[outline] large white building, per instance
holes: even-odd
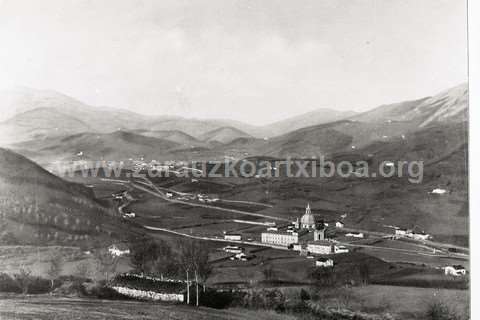
[[[315,254],[319,254],[323,255],[332,254],[333,252],[333,246],[331,242],[324,240],[318,240],[320,241],[315,241],[307,243],[307,251],[310,253]]]
[[[263,232],[261,235],[261,242],[264,243],[281,246],[288,246],[292,244],[298,243],[299,238],[299,234],[296,232],[289,232],[273,231],[269,231],[267,232]]]

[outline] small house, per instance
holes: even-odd
[[[112,245],[108,247],[108,251],[112,256],[116,256],[118,257],[130,254],[130,250],[129,249],[126,245],[122,244],[112,244]]]
[[[348,233],[344,236],[349,237],[360,238],[364,238],[364,234],[359,232],[352,232]]]
[[[406,236],[410,231],[407,229],[400,228],[396,228],[395,231],[395,235],[400,236]]]
[[[240,234],[229,233],[225,233],[224,235],[224,239],[230,241],[241,241],[242,237]]]
[[[126,213],[122,216],[125,218],[135,218],[136,216],[137,215],[133,212],[128,212],[130,213]]]
[[[332,259],[326,258],[320,258],[315,261],[315,266],[318,267],[333,267],[334,265],[334,263]]]
[[[296,243],[292,245],[292,250],[295,251],[301,251],[303,248],[302,244]]]
[[[429,234],[421,233],[416,233],[412,232],[411,234],[411,238],[413,238],[415,240],[425,241],[429,239],[430,237],[430,235]]]
[[[338,228],[344,228],[345,224],[343,222],[339,221],[338,220],[335,224],[335,227]]]
[[[466,275],[466,270],[463,266],[459,265],[451,265],[453,266],[448,266],[444,268],[445,274],[446,275],[458,276],[462,276]]]
[[[237,254],[242,253],[246,250],[245,249],[241,247],[235,246],[226,246],[228,247],[224,247],[223,249],[225,252]]]
[[[335,254],[347,253],[349,252],[348,248],[347,248],[344,246],[337,246],[335,245],[333,250]]]

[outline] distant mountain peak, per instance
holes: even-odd
[[[207,132],[200,136],[201,139],[206,142],[219,142],[225,144],[227,144],[239,138],[249,138],[253,137],[249,134],[231,126],[226,126],[217,128]]]

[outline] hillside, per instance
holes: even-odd
[[[201,135],[200,134],[200,139],[206,142],[218,142],[223,144],[227,144],[239,138],[251,138],[250,135],[242,131],[232,127],[222,127],[207,132]]]
[[[123,128],[131,129],[141,125],[146,121],[147,117],[124,110],[104,107],[93,107],[75,99],[55,91],[47,90],[37,90],[26,88],[22,88],[10,91],[3,91],[0,95],[1,102],[5,102],[11,110],[15,110],[13,116],[0,123],[0,130],[3,134],[0,143],[7,143],[62,136],[85,132],[94,132],[107,133]]]
[[[408,122],[414,124],[418,127],[422,127],[439,122],[461,122],[467,120],[468,108],[468,84],[465,83],[446,90],[433,96],[415,100],[380,106],[374,109],[352,117],[350,119],[368,123],[391,122]]]
[[[102,239],[108,242],[126,237],[129,233],[121,223],[114,209],[108,204],[96,200],[91,190],[81,185],[65,181],[53,175],[26,158],[11,151],[0,148],[0,241],[5,244],[18,242],[24,244],[63,244],[67,245],[91,243],[96,240]]]
[[[179,130],[157,130],[151,131],[153,130],[138,129],[131,132],[141,135],[169,141],[176,143],[186,148],[194,147],[199,146],[203,146],[206,144],[194,137],[183,132]]]
[[[266,129],[271,133],[270,136],[275,136],[280,135],[303,128],[337,121],[351,117],[355,115],[356,113],[352,111],[339,111],[331,109],[325,108],[314,110],[300,115],[291,117],[265,126]]]
[[[241,153],[279,157],[309,157],[323,155],[328,155],[333,153],[355,151],[370,145],[375,142],[388,144],[393,141],[404,140],[410,135],[412,141],[420,138],[411,134],[423,129],[441,124],[460,126],[456,132],[456,141],[466,141],[466,135],[457,136],[466,130],[463,122],[467,120],[468,104],[468,89],[466,85],[461,85],[433,96],[417,100],[381,106],[377,108],[344,120],[298,129],[283,135],[271,138],[267,141],[257,140],[232,141],[235,145],[223,147],[224,149]],[[428,139],[421,139],[425,142],[417,147],[429,149]],[[443,138],[448,141],[448,136]],[[441,148],[442,144],[437,145]]]
[[[263,135],[265,130],[236,121],[219,119],[215,120],[191,119],[175,116],[146,116],[125,110],[106,107],[94,107],[61,93],[51,90],[37,90],[29,88],[16,88],[6,91],[0,91],[0,103],[3,109],[7,110],[0,118],[0,143],[4,145],[17,142],[76,134],[86,132],[107,133],[119,130],[135,130],[148,128],[152,131],[170,131],[174,130],[181,131],[187,134],[196,136],[221,127],[230,126]]]
[[[64,114],[50,108],[35,109],[15,117],[16,131],[28,130],[33,122],[39,128],[28,132],[27,136],[32,136],[31,141],[12,145],[15,150],[43,164],[55,160],[70,160],[79,152],[83,152],[85,158],[97,160],[121,160],[142,157],[159,160],[220,160],[226,158],[242,158],[251,156],[292,157],[312,157],[325,156],[341,152],[355,151],[377,142],[389,142],[401,139],[414,132],[441,123],[460,123],[466,118],[467,108],[467,85],[461,85],[430,97],[382,106],[347,119],[300,128],[274,137],[256,138],[247,131],[240,130],[235,126],[224,125],[229,120],[200,120],[169,116],[144,118],[132,116],[128,112],[118,115],[105,113],[115,119],[115,125],[119,125],[118,121],[132,127],[140,126],[144,127],[118,131],[106,125],[98,129],[99,122],[95,120],[81,121],[70,116],[74,114],[76,118],[78,113]],[[290,130],[296,126],[324,120],[329,117],[320,117],[329,110],[323,110],[288,120]],[[335,117],[347,114],[330,112]],[[8,120],[5,124],[12,126],[12,120]],[[111,133],[100,132],[109,128]],[[70,131],[76,132],[72,135],[66,133]],[[23,137],[20,132],[16,137]],[[67,124],[61,126],[62,121]]]
[[[170,150],[181,146],[177,143],[167,140],[150,137],[123,131],[116,131],[114,132],[105,134],[87,133],[81,133],[64,137],[57,137],[45,139],[40,144],[35,140],[20,143],[13,145],[13,149],[41,163],[50,163],[54,161],[87,160],[100,160],[115,161],[144,158],[155,159],[162,158]]]

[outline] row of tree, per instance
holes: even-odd
[[[132,241],[131,250],[131,263],[137,273],[156,275],[163,279],[165,277],[185,280],[187,284],[187,303],[190,303],[190,284],[193,280],[196,285],[196,304],[199,305],[199,284],[203,287],[205,293],[206,282],[212,271],[212,267],[208,260],[209,251],[207,247],[200,242],[187,239],[178,240],[175,250],[166,242],[162,240],[158,241],[143,236],[142,238]]]

